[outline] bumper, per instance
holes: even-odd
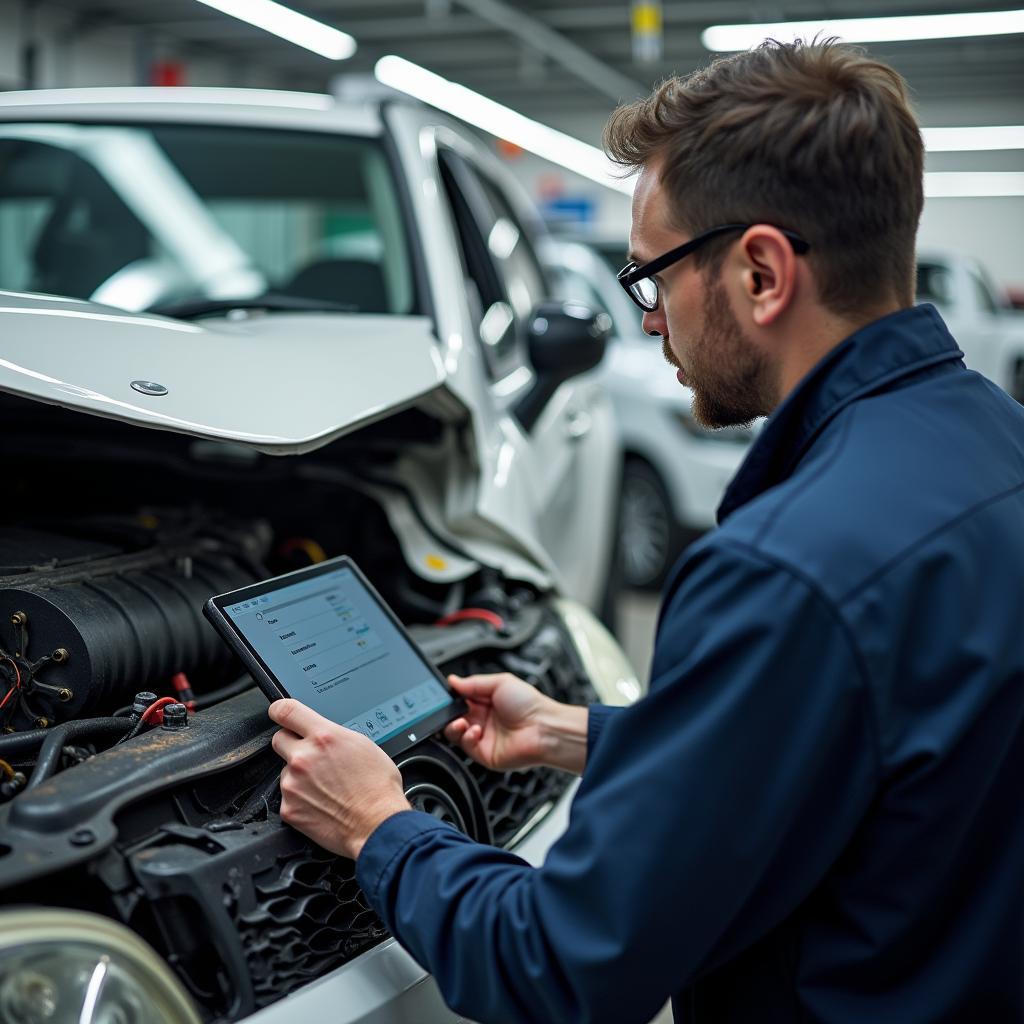
[[[327,1024],[396,1024],[407,1021],[426,1024],[468,1024],[465,1019],[454,1013],[445,1006],[433,978],[393,939],[388,939],[330,974],[245,1019],[245,1024],[295,1024],[304,1020]],[[576,786],[571,786],[539,824],[514,848],[515,852],[534,865],[542,863],[547,851],[565,829]]]

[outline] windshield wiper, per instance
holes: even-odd
[[[274,293],[266,293],[261,296],[246,298],[211,299],[205,298],[183,300],[159,304],[150,308],[148,312],[184,320],[196,319],[234,310],[262,310],[270,312],[293,312],[297,311],[351,313],[358,312],[358,307],[350,304],[345,304]]]

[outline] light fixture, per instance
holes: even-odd
[[[159,1021],[165,1024],[201,1024],[193,1002],[168,965],[143,940],[122,925],[95,914],[70,910],[18,908],[0,913],[0,1018],[6,1022],[37,1022]]]
[[[808,40],[819,34],[825,37],[836,36],[847,42],[897,41],[988,36],[1024,33],[1024,10],[841,19],[827,19],[770,23],[715,25],[703,30],[701,40],[706,49],[718,52],[746,50],[769,38],[788,43],[798,39]]]
[[[341,31],[293,10],[273,0],[198,0],[206,5],[271,33],[332,60],[342,60],[350,57],[356,52],[356,43],[353,37]]]
[[[945,127],[921,128],[926,150],[933,152],[995,151],[1000,150],[1024,149],[1024,125],[1011,126]]]
[[[924,176],[924,189],[926,198],[975,198],[1024,196],[1024,172],[973,171],[926,172]]]
[[[633,193],[633,183],[617,177],[618,169],[600,149],[542,124],[475,92],[397,56],[389,55],[380,59],[375,66],[375,75],[381,83],[418,99],[541,157],[600,184],[628,195]]]

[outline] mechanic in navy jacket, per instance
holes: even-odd
[[[451,1007],[479,1022],[641,1022],[673,994],[675,1021],[1020,1022],[1024,1005],[1024,409],[970,369],[934,308],[914,305],[914,242],[922,201],[922,143],[899,75],[851,49],[819,44],[772,44],[716,63],[613,115],[605,139],[613,158],[641,172],[633,200],[632,265],[620,275],[709,427],[772,414],[721,503],[719,529],[688,550],[664,593],[648,695],[626,710],[559,706],[511,675],[455,680],[471,710],[447,732],[483,764],[498,768],[544,763],[583,773],[567,831],[538,869],[409,808],[395,766],[370,740],[326,722],[294,700],[274,703],[275,747],[288,763],[282,776],[282,817],[327,848],[357,859],[358,880],[394,935],[433,975]]]

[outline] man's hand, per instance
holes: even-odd
[[[400,811],[412,809],[404,794],[401,775],[391,758],[367,737],[329,721],[310,708],[293,699],[283,699],[270,704],[269,717],[283,728],[272,739],[273,750],[287,763],[281,775],[281,818],[327,850],[356,859],[369,836],[385,819]]]
[[[448,680],[453,689],[467,700],[468,714],[449,723],[445,731],[447,738],[488,769],[503,770],[545,765],[581,774],[585,765],[588,713],[586,708],[562,704],[544,695],[531,685],[509,673],[465,677],[449,675]]]

